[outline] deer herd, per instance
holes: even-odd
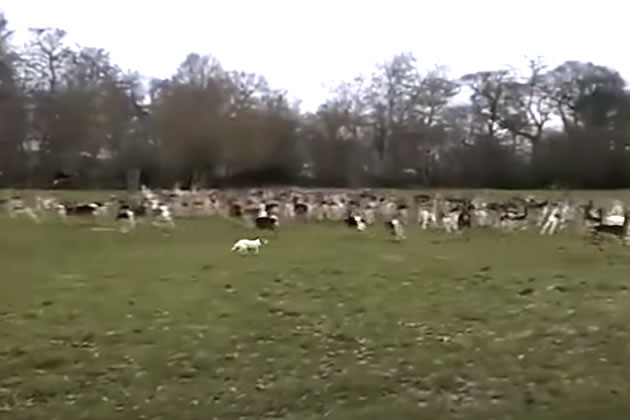
[[[116,221],[121,232],[130,232],[143,222],[165,229],[175,229],[175,218],[202,216],[218,216],[243,223],[258,230],[276,233],[281,224],[307,222],[337,222],[362,232],[377,224],[382,224],[397,241],[405,239],[405,228],[414,225],[421,229],[441,229],[450,234],[472,229],[496,229],[507,232],[535,229],[540,235],[554,235],[564,230],[581,231],[596,241],[608,235],[627,245],[629,241],[630,210],[620,200],[612,200],[605,206],[596,206],[592,200],[579,202],[567,196],[554,200],[537,198],[533,195],[516,196],[505,200],[488,199],[480,196],[452,196],[435,193],[410,194],[377,192],[372,190],[330,191],[289,188],[280,188],[237,190],[183,190],[178,187],[156,192],[142,185],[140,191],[123,199],[111,195],[107,200],[82,202],[65,200],[50,192],[28,200],[16,194],[0,199],[0,204],[12,219],[23,215],[36,223],[55,219],[67,224],[71,219]],[[266,240],[245,239],[234,244],[233,251],[245,252],[251,249],[256,252]]]

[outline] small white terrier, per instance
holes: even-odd
[[[250,250],[254,250],[254,254],[258,254],[261,246],[268,243],[268,240],[259,238],[253,240],[247,239],[241,239],[236,242],[231,249],[232,252],[237,252],[240,254],[248,254]]]

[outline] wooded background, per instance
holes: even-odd
[[[358,78],[339,85],[316,112],[300,112],[299,104],[288,101],[287,93],[270,87],[262,75],[224,69],[215,57],[190,52],[170,79],[145,81],[141,74],[122,72],[103,49],[68,45],[65,31],[54,28],[31,29],[33,39],[24,45],[14,45],[8,20],[0,13],[0,187],[49,187],[56,172],[73,175],[73,188],[124,188],[135,172],[150,187],[174,185],[231,186],[289,184],[316,186],[388,186],[522,188],[617,188],[630,186],[630,96],[623,78],[615,69],[591,63],[570,61],[551,69],[540,59],[532,60],[524,73],[509,69],[489,69],[451,80],[441,69],[422,73],[413,55],[401,53],[375,68],[371,77]],[[453,101],[464,92],[470,92],[469,102]]]

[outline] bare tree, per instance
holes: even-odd
[[[501,126],[509,131],[513,136],[526,138],[534,149],[539,145],[546,125],[551,120],[552,108],[550,92],[551,88],[549,75],[545,73],[546,67],[540,59],[529,60],[529,74],[520,80],[514,80],[507,83],[506,88],[507,92],[504,98],[504,108],[502,112]]]
[[[470,88],[472,92],[471,96],[472,110],[475,116],[482,121],[485,127],[485,134],[491,138],[499,138],[504,134],[503,123],[503,111],[502,106],[506,96],[508,95],[507,83],[512,81],[510,72],[507,70],[497,70],[495,71],[482,71],[465,75],[461,78],[463,83]]]
[[[0,12],[0,180],[7,182],[15,182],[24,175],[24,171],[20,169],[20,162],[26,162],[27,158],[24,141],[27,128],[27,123],[25,111],[25,98],[19,87],[17,62],[18,56],[10,41],[13,32],[8,29],[8,21]]]
[[[568,61],[552,70],[549,74],[551,83],[549,92],[554,105],[554,110],[560,117],[566,131],[587,125],[602,125],[617,105],[617,101],[624,96],[625,82],[618,72],[609,68],[589,63],[574,61]]]

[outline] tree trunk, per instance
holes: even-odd
[[[133,192],[140,190],[140,176],[141,172],[139,168],[131,168],[126,170],[126,183],[128,191]]]

